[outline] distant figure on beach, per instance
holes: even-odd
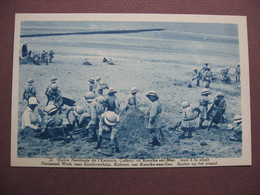
[[[41,63],[46,63],[44,64],[48,65],[48,52],[44,50],[43,50],[41,54]]]
[[[199,86],[200,86],[201,72],[200,72],[195,68],[193,69],[194,73],[194,76],[192,80],[196,80],[196,85]]]
[[[27,42],[25,42],[22,46],[22,57],[23,57],[27,56],[28,52],[27,46]]]
[[[105,57],[104,56],[103,61],[104,63],[108,62],[107,58]]]
[[[221,70],[221,74],[222,76],[221,80],[227,83],[231,81],[229,73],[229,69],[231,68],[228,67],[226,68]]]
[[[49,55],[49,63],[52,63],[52,59],[54,58],[54,54],[56,54],[52,51],[54,50],[50,50]]]
[[[114,65],[114,63],[110,57],[107,63],[110,65]]]
[[[88,61],[87,57],[82,64],[83,65],[93,65]]]
[[[111,58],[107,59],[108,58],[104,57],[103,60],[104,63],[108,63],[108,65],[114,65],[114,63]]]
[[[40,53],[33,52],[32,55],[32,61],[34,65],[40,65],[41,63],[41,57]]]
[[[236,81],[236,82],[240,82],[240,65],[238,64],[235,71]]]
[[[192,86],[192,81],[196,80],[196,85],[199,86],[200,86],[201,72],[197,72],[199,71],[195,68],[193,68],[193,77],[191,82],[189,82],[188,87],[191,88]]]

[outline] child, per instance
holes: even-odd
[[[119,144],[116,136],[118,131],[116,127],[116,126],[119,122],[119,116],[113,112],[109,111],[107,111],[101,115],[101,118],[99,124],[99,133],[97,145],[95,149],[99,149],[100,148],[102,143],[102,139],[104,131],[110,132],[110,143],[111,147],[115,147],[116,153],[119,153]]]
[[[74,128],[75,129],[76,129],[82,126],[82,124],[80,124],[80,123],[82,119],[82,117],[84,113],[84,108],[81,106],[76,106],[73,110],[72,115],[73,117],[72,121],[71,121]]]
[[[107,96],[106,101],[107,111],[112,111],[118,114],[119,112],[119,103],[117,98],[115,94],[118,92],[113,88],[110,88],[108,92],[108,98]]]
[[[234,120],[235,127],[232,128],[233,132],[234,130],[234,135],[230,137],[231,142],[232,141],[235,141],[242,142],[242,117],[239,115],[235,115]]]
[[[100,119],[101,114],[105,111],[105,106],[104,108],[105,102],[105,100],[103,96],[100,96],[96,98],[96,101],[92,101],[89,107],[90,115],[90,121],[87,126],[86,128],[89,129],[90,134],[91,136],[91,140],[89,141],[97,141],[97,132],[98,126]]]
[[[203,128],[202,127],[203,122],[207,119],[208,105],[212,103],[209,99],[208,96],[208,95],[212,93],[206,88],[205,88],[203,89],[202,90],[201,95],[202,97],[199,103],[200,103],[200,111],[201,109],[200,117],[199,128]]]
[[[238,64],[235,71],[236,78],[236,82],[240,82],[240,65]]]
[[[40,130],[40,126],[41,120],[39,116],[35,110],[36,106],[37,106],[38,102],[36,97],[30,97],[28,101],[28,105],[24,112],[22,116],[22,131],[19,133],[24,136],[35,135],[36,132]]]
[[[99,95],[103,96],[103,93],[104,89],[109,89],[107,83],[106,83],[102,81],[101,81],[97,87],[95,91],[95,95],[97,96],[101,96]]]
[[[87,81],[89,81],[89,91],[92,92],[94,87],[95,81],[93,78],[91,78]]]
[[[135,108],[136,106],[136,100],[137,102],[136,98],[136,94],[140,91],[135,87],[132,87],[131,90],[131,94],[128,99],[128,104],[126,106],[125,111],[126,111],[130,108]]]
[[[36,97],[36,90],[34,86],[33,87],[34,80],[31,78],[29,78],[26,84],[27,84],[27,85],[24,90],[23,95],[23,99],[27,101],[28,103],[29,98],[32,97]]]
[[[196,124],[194,120],[196,119],[196,116],[194,112],[196,110],[191,107],[189,102],[185,101],[184,100],[181,104],[182,109],[181,110],[182,117],[181,128],[184,132],[179,137],[180,139],[187,138],[191,138],[192,136],[192,131],[194,131]]]
[[[159,97],[158,96],[154,91],[150,91],[146,96],[151,102],[148,114],[148,122],[147,127],[150,132],[152,136],[152,141],[148,144],[151,144],[152,148],[154,146],[160,146],[160,143],[156,135],[156,129],[159,129],[160,131],[161,126],[160,115],[162,110],[160,102],[158,101]]]
[[[211,121],[208,129],[209,130],[214,122],[216,124],[221,123],[221,125],[224,121],[224,116],[223,116],[225,112],[226,108],[226,102],[224,98],[224,94],[222,92],[218,92],[216,98],[214,100],[213,104],[208,112],[208,116]]]
[[[54,105],[58,108],[56,109],[61,109],[59,108],[63,105],[63,101],[62,96],[59,89],[58,88],[57,84],[55,83],[54,83],[50,85],[50,88],[47,92],[46,90],[47,101],[47,105],[51,104],[50,103],[50,102],[54,102]]]
[[[192,81],[195,80],[197,81],[196,85],[199,86],[200,86],[200,81],[201,73],[199,72],[198,71],[196,68],[193,68],[194,74],[194,78],[193,76]]]
[[[58,110],[56,106],[52,104],[53,105],[48,105],[44,108],[44,112],[47,114],[44,118],[44,126],[41,133],[36,137],[41,138],[48,138],[49,136],[52,137],[60,136],[61,134],[60,129],[62,129],[62,126],[63,120],[59,114],[57,114]]]
[[[101,77],[97,76],[95,80],[95,82],[93,86],[93,91],[95,91],[99,84],[101,80]]]
[[[209,65],[206,69],[206,71],[204,73],[204,80],[207,82],[205,88],[209,88],[210,86],[211,80],[213,79],[213,75],[211,71],[211,67]]]

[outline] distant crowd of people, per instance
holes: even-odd
[[[196,85],[199,86],[200,86],[200,82],[201,80],[206,82],[205,88],[209,88],[211,83],[211,81],[215,79],[211,70],[211,68],[208,63],[205,63],[204,67],[200,70],[199,69],[199,72],[197,68],[193,68],[194,76],[193,75],[192,81],[196,80]],[[231,82],[231,77],[229,73],[230,68],[228,66],[227,68],[221,69],[220,73],[221,75],[221,80],[227,83]],[[238,64],[235,70],[235,78],[236,82],[240,82],[240,65]],[[188,87],[192,87],[192,83],[190,82],[188,86]]]
[[[29,50],[28,50],[27,46],[28,44],[29,43],[25,42],[22,47],[22,56],[20,56],[19,60],[20,64],[30,64],[39,65],[44,64],[48,65],[48,64],[53,62],[54,54],[55,54],[52,49],[48,52],[44,50],[41,51],[43,52],[37,52]]]

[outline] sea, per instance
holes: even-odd
[[[236,66],[239,62],[239,45],[238,28],[237,24],[203,23],[156,22],[122,22],[78,21],[23,21],[21,24],[21,37],[20,41],[21,45],[27,40],[29,49],[40,51],[44,49],[47,50],[54,49],[56,53],[62,55],[97,56],[104,55],[114,57],[114,58],[144,60],[162,62],[170,62],[184,64],[197,64],[210,63],[218,65],[223,65]]]

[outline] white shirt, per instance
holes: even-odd
[[[27,107],[22,116],[22,129],[26,128],[24,127],[29,127],[35,130],[36,130],[38,126],[37,125],[39,122],[39,118],[37,116],[30,107]]]

